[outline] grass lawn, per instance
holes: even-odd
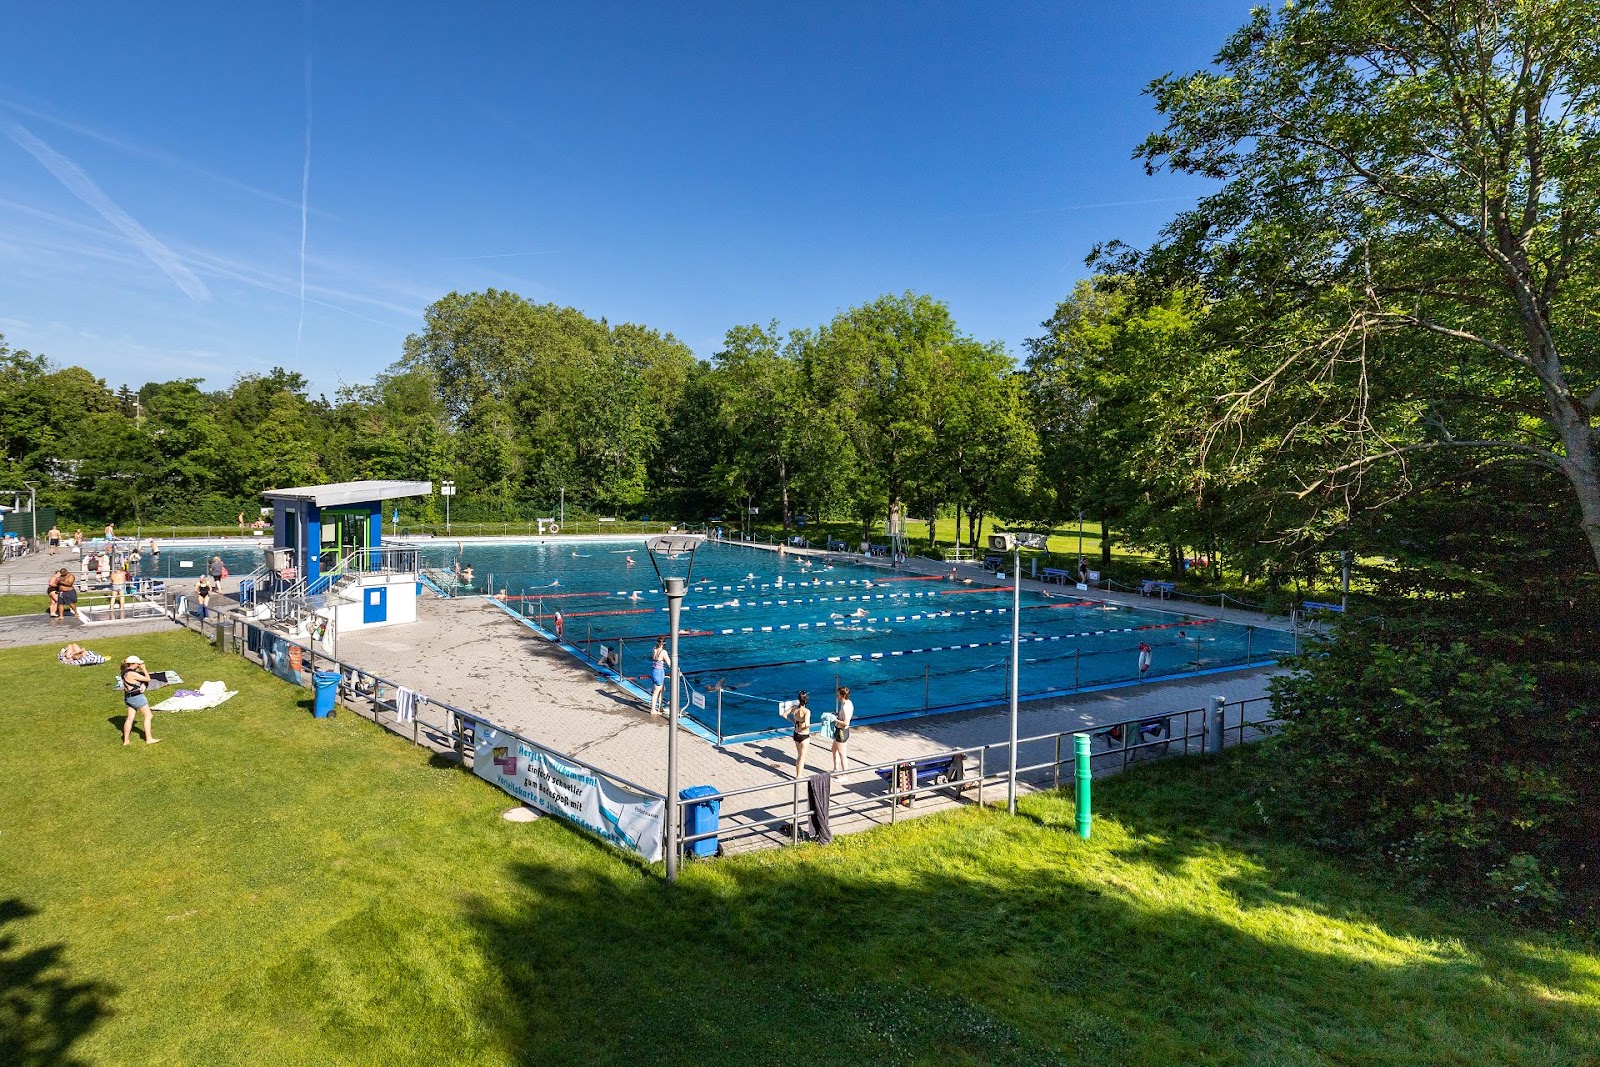
[[[5,617],[32,614],[45,614],[49,608],[49,598],[47,594],[20,594],[0,595],[0,617]]]
[[[132,651],[193,681],[222,678],[241,694],[214,711],[156,715],[161,745],[121,747],[111,668],[62,668],[49,647],[0,650],[0,675],[10,682],[0,741],[0,1060],[16,1064],[498,1064],[546,1062],[712,1064],[1593,1064],[1600,1055],[1600,962],[1592,945],[1390,895],[1335,860],[1270,839],[1235,796],[1255,755],[1153,766],[1102,785],[1094,841],[1077,841],[1066,797],[1028,797],[1019,818],[969,809],[814,846],[689,866],[674,892],[655,874],[551,820],[518,825],[499,819],[510,798],[351,715],[313,721],[308,696],[185,632],[91,642],[114,660]]]

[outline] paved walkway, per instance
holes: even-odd
[[[630,695],[601,679],[556,645],[495,606],[478,599],[424,600],[415,624],[357,632],[340,638],[338,658],[433,698],[483,715],[487,720],[655,791],[665,792],[666,726]],[[1213,694],[1233,701],[1265,697],[1270,668],[1147,684],[1022,704],[1019,710],[1019,737],[1079,730],[1130,719],[1163,716],[1204,706]],[[857,727],[849,745],[850,765],[860,768],[1006,741],[1010,732],[1008,710],[1003,707]],[[793,782],[794,749],[787,737],[753,740],[720,749],[685,729],[679,743],[679,786],[710,785],[721,791]],[[793,806],[792,789],[779,789],[749,798],[753,808],[771,807],[775,815]],[[881,798],[888,788],[874,777],[859,774],[847,777],[843,787]],[[809,748],[807,774],[830,767],[830,744],[818,738]],[[1041,744],[1018,755],[1023,765],[1053,759],[1053,752]],[[1230,618],[1271,627],[1286,626],[1284,621],[1229,610]],[[1151,601],[1098,593],[1094,597],[1150,607]]]
[[[0,648],[73,641],[88,646],[97,638],[158,631],[172,628],[172,622],[164,617],[90,624],[80,623],[76,618],[52,619],[43,610],[35,614],[0,617]],[[79,577],[80,600],[86,604],[104,603],[104,595],[90,589],[81,576],[81,556],[65,548],[52,557],[46,549],[6,561],[0,567],[0,594],[21,595],[42,595],[51,574],[62,567],[70,567]],[[195,579],[168,579],[168,588],[187,590],[193,587]]]

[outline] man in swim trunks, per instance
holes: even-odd
[[[62,536],[61,532],[56,526],[52,525],[47,534],[47,540],[50,555],[55,555],[60,547]]]
[[[69,611],[76,619],[78,615],[76,607],[78,598],[78,594],[75,588],[76,578],[70,570],[64,568],[58,575],[57,598],[58,607],[57,618],[64,618]]]

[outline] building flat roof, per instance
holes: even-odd
[[[308,501],[322,507],[366,503],[382,500],[432,495],[433,487],[431,481],[375,480],[364,480],[310,486],[270,489],[263,492],[262,497],[272,500],[291,500]]]

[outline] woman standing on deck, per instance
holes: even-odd
[[[805,758],[811,732],[811,710],[808,704],[808,691],[798,691],[796,701],[787,709],[779,712],[780,716],[790,720],[793,725],[792,739],[796,749],[795,778],[803,777]]]
[[[850,689],[846,685],[837,688],[838,707],[834,723],[834,738],[832,748],[832,770],[837,773],[846,770],[847,745],[855,708],[850,697]]]
[[[666,648],[666,637],[658,637],[650,656],[651,660],[651,680],[653,688],[651,698],[651,716],[661,715],[660,707],[665,690],[667,669],[669,669],[671,657]]]

